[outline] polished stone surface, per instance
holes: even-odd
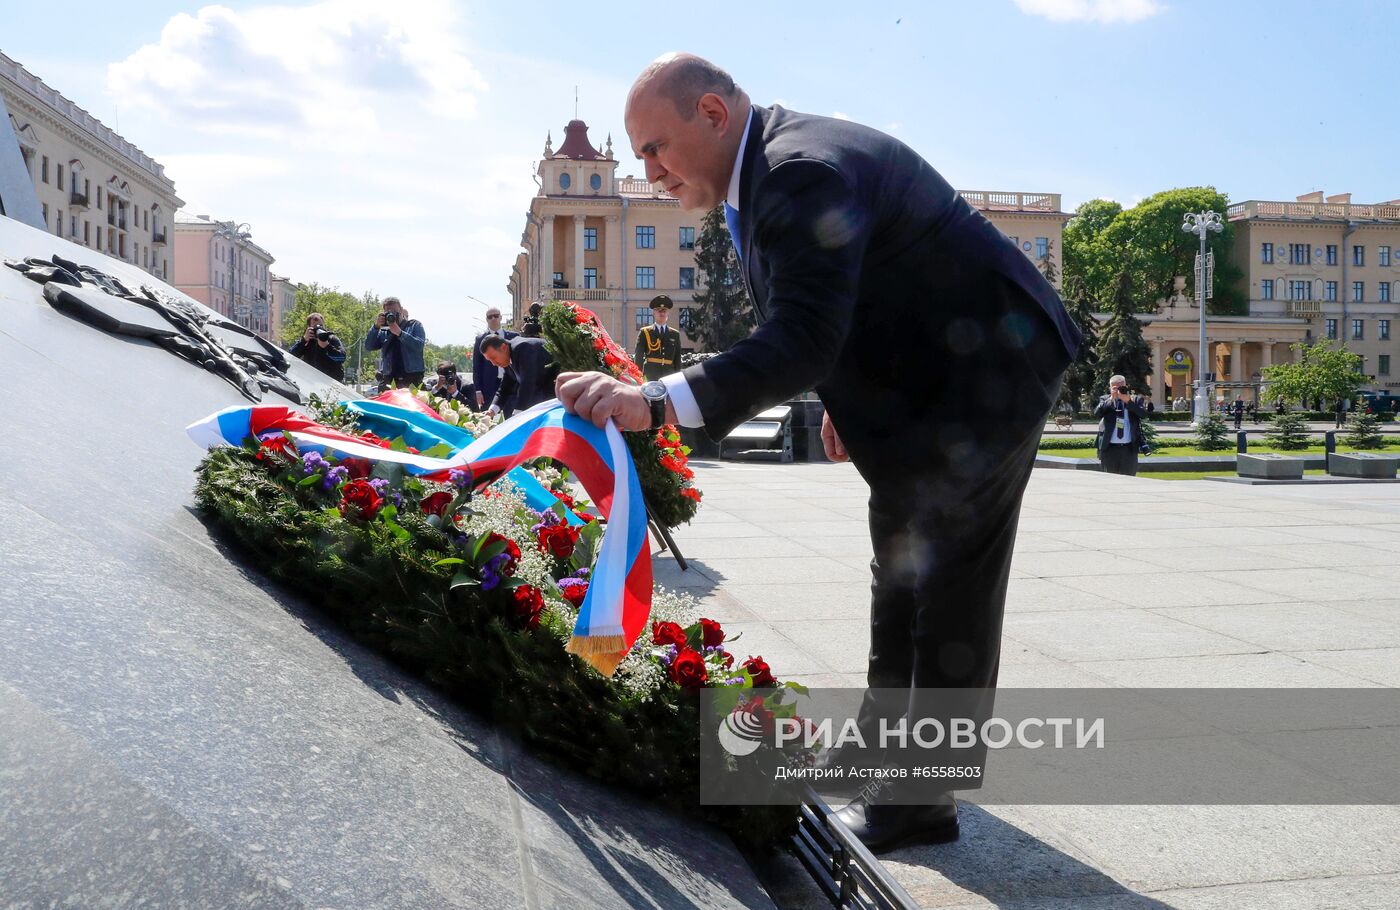
[[[0,907],[423,908],[526,907],[772,907],[772,902],[732,843],[720,833],[631,796],[543,764],[492,728],[348,639],[333,622],[268,581],[214,538],[192,508],[193,469],[202,455],[183,428],[219,408],[244,403],[230,385],[143,341],[111,337],[60,314],[40,298],[41,286],[0,267],[0,379],[8,394],[0,446],[0,893]],[[135,269],[0,217],[0,256],[61,255],[109,270],[128,282],[153,280]],[[291,371],[306,391],[325,390],[325,378],[295,360]]]

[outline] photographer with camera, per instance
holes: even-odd
[[[291,354],[309,364],[337,381],[343,381],[346,352],[340,339],[324,327],[324,317],[319,313],[312,313],[307,317],[305,329],[302,337],[290,350]]]
[[[365,350],[381,350],[379,373],[382,388],[394,387],[403,388],[422,384],[425,370],[424,364],[425,332],[421,323],[411,318],[397,297],[387,297],[382,304],[382,312],[377,315],[365,338]]]
[[[439,361],[436,368],[437,380],[432,393],[435,397],[447,399],[457,404],[464,405],[474,412],[480,410],[476,401],[475,391],[470,384],[463,386],[455,362],[448,360]]]
[[[1147,413],[1141,396],[1132,396],[1123,375],[1114,375],[1109,380],[1110,392],[1101,398],[1093,413],[1100,421],[1097,443],[1098,455],[1105,472],[1133,476],[1137,474],[1139,452],[1145,442],[1141,429],[1141,422]]]

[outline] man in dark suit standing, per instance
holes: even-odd
[[[518,336],[508,341],[500,336],[488,336],[481,341],[481,349],[489,362],[502,369],[502,380],[489,406],[491,413],[503,412],[507,418],[516,410],[525,410],[540,402],[555,398],[555,381],[559,374],[559,369],[547,352],[543,338]]]
[[[680,365],[681,343],[679,332],[668,327],[669,316],[674,302],[665,294],[653,298],[650,304],[653,314],[654,324],[644,326],[639,330],[634,360],[643,371],[647,380],[657,380],[678,370]]]
[[[936,717],[930,689],[961,689],[989,704],[996,683],[1005,595],[1020,505],[1043,425],[1081,338],[1054,290],[1025,256],[912,150],[890,137],[854,123],[758,106],[717,66],[691,55],[667,55],[648,67],[630,90],[625,121],[633,149],[645,163],[648,179],[677,196],[685,210],[704,211],[723,202],[747,286],[761,322],[751,335],[721,355],[637,390],[599,373],[561,375],[557,390],[566,407],[600,425],[612,416],[623,429],[642,429],[666,420],[701,427],[718,439],[751,415],[815,387],[826,408],[821,434],[828,458],[852,462],[871,488],[869,509],[874,555],[867,701],[860,720],[873,741],[874,719]],[[874,850],[911,839],[948,840],[958,836],[956,805],[949,794],[909,806],[908,790],[899,783],[871,787],[841,812],[843,820]],[[875,697],[875,689],[903,691],[902,703]]]
[[[483,410],[492,402],[501,381],[501,371],[487,360],[480,345],[484,339],[491,336],[499,336],[509,340],[518,336],[515,332],[501,329],[501,312],[498,307],[491,306],[486,313],[487,330],[476,336],[473,345],[472,377],[476,392],[477,410]]]
[[[1141,396],[1133,396],[1127,387],[1125,376],[1115,375],[1109,379],[1110,392],[1101,398],[1093,413],[1100,421],[1097,443],[1098,453],[1104,472],[1132,476],[1137,474],[1139,452],[1143,444],[1141,424],[1147,413]]]

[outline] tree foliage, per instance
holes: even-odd
[[[1278,449],[1286,451],[1304,450],[1310,443],[1306,418],[1302,413],[1294,411],[1285,411],[1273,417],[1271,430],[1264,435],[1269,443]]]
[[[1068,312],[1083,336],[1083,343],[1076,359],[1069,367],[1064,378],[1060,399],[1077,412],[1087,410],[1087,403],[1092,400],[1098,388],[1096,384],[1097,343],[1099,324],[1094,315],[1094,307],[1086,292],[1082,276],[1071,276],[1065,280],[1062,290],[1062,296]]]
[[[1230,448],[1229,430],[1226,425],[1224,418],[1217,412],[1213,410],[1203,416],[1196,426],[1196,431],[1197,444],[1200,449],[1208,451],[1218,451]]]
[[[1171,297],[1175,276],[1188,276],[1188,286],[1195,288],[1195,258],[1199,250],[1199,237],[1182,230],[1185,213],[1211,210],[1224,214],[1229,199],[1212,187],[1187,187],[1158,192],[1125,211],[1117,203],[1097,198],[1081,205],[1064,230],[1064,275],[1082,277],[1090,297],[1105,308],[1113,298],[1122,268],[1128,268],[1140,311],[1152,311],[1159,300]],[[1244,314],[1248,305],[1239,285],[1242,272],[1229,259],[1233,229],[1227,221],[1222,232],[1209,234],[1207,247],[1215,253],[1214,297],[1208,304],[1208,312],[1215,315]]]
[[[721,206],[717,206],[704,217],[696,243],[697,289],[693,294],[694,306],[691,335],[697,339],[702,351],[718,353],[726,350],[736,342],[748,336],[755,323],[754,314],[743,283],[739,263]]]
[[[1120,270],[1114,297],[1112,314],[1098,339],[1095,389],[1107,388],[1109,378],[1117,373],[1124,376],[1130,389],[1140,393],[1146,390],[1148,376],[1151,370],[1150,349],[1142,333],[1142,323],[1136,318],[1137,304],[1132,277],[1127,268]]]
[[[347,353],[345,364],[345,381],[349,383],[373,380],[379,352],[362,350],[363,341],[369,327],[380,308],[380,299],[369,291],[360,297],[312,282],[300,285],[296,293],[294,306],[283,322],[282,337],[284,345],[289,348],[303,335],[307,317],[314,312],[322,314],[326,328],[339,337]],[[357,380],[355,373],[358,364],[360,372]]]
[[[1364,360],[1361,356],[1341,346],[1340,342],[1322,340],[1312,345],[1294,344],[1291,348],[1302,356],[1295,362],[1275,364],[1263,369],[1263,378],[1269,385],[1269,396],[1304,403],[1321,400],[1328,405],[1338,399],[1351,400],[1367,377],[1360,371]]]
[[[1383,441],[1379,426],[1379,418],[1367,409],[1358,407],[1352,411],[1347,422],[1348,433],[1345,437],[1346,444],[1354,448],[1363,450],[1381,448]]]

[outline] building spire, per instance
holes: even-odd
[[[552,146],[552,133],[547,132],[547,137],[543,155],[546,158],[551,157],[553,153]]]
[[[609,160],[613,159],[613,151],[610,131],[607,136],[605,156]]]

